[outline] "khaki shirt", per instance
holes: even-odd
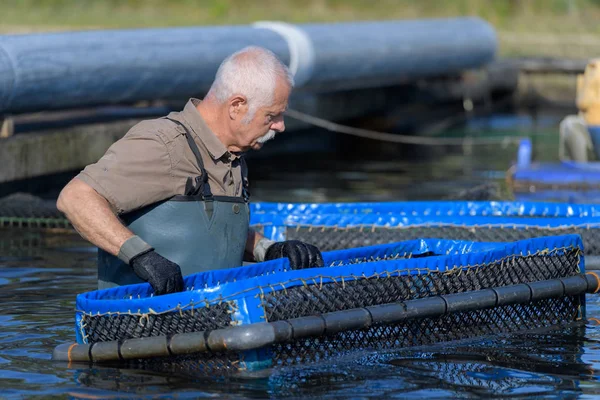
[[[194,155],[187,142],[184,129],[174,122],[162,118],[140,122],[132,127],[123,138],[114,143],[97,163],[89,165],[76,177],[88,184],[107,200],[118,214],[129,212],[176,195],[184,194],[187,179],[201,174]],[[183,111],[170,113],[168,117],[178,121],[187,127],[199,149],[209,178],[209,184],[213,195],[228,196],[242,196],[242,180],[239,156],[229,152],[225,146],[207,126],[196,108],[200,100],[190,98]]]

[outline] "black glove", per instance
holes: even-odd
[[[265,261],[286,257],[288,258],[292,269],[300,269],[316,267],[323,267],[324,264],[321,253],[316,246],[295,240],[288,240],[290,241],[277,242],[268,247],[265,256]]]
[[[184,285],[180,267],[176,264],[158,254],[153,250],[134,257],[130,262],[130,264],[136,274],[142,279],[150,283],[156,295],[161,295],[183,291]]]

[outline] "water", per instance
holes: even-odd
[[[367,398],[375,397],[404,398],[484,397],[590,398],[600,394],[600,326],[591,320],[588,324],[553,332],[491,337],[456,344],[389,352],[363,352],[319,364],[265,372],[241,378],[168,376],[147,372],[107,367],[93,367],[55,363],[50,360],[52,350],[56,345],[74,340],[74,307],[76,294],[95,289],[95,249],[76,235],[63,232],[34,232],[22,230],[0,230],[0,398],[165,398],[175,396],[179,398],[222,397],[243,399],[272,397]],[[268,162],[258,159],[251,160],[250,165],[254,199],[276,201],[358,201],[440,199],[485,182],[503,183],[503,174],[516,156],[516,146],[496,146],[479,149],[447,148],[428,151],[397,146],[361,145],[361,152],[349,151],[332,160],[310,156],[284,157]],[[534,158],[552,159],[556,153],[556,130],[551,126],[544,140],[534,140]],[[588,317],[600,317],[600,301],[597,296],[588,296]]]

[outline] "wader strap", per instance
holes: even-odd
[[[185,195],[196,195],[200,194],[200,189],[204,201],[213,202],[213,196],[208,183],[208,175],[204,167],[204,164],[199,150],[195,142],[191,133],[184,124],[179,121],[166,117],[165,118],[181,126],[186,132],[185,136],[190,147],[197,161],[200,170],[202,174],[200,177],[190,178],[187,179],[185,190]],[[210,214],[212,214],[212,204],[210,204]]]
[[[248,175],[248,170],[245,158],[242,155],[240,158],[240,165],[242,177],[242,198],[243,196],[245,202],[248,203],[250,198],[249,184]]]

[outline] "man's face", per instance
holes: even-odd
[[[285,131],[284,117],[284,113],[287,108],[290,92],[290,88],[285,81],[280,80],[276,86],[274,96],[274,100],[272,104],[266,107],[261,107],[257,109],[251,120],[246,123],[242,123],[239,127],[240,146],[245,150],[251,149],[255,150],[259,150],[265,142],[274,138],[276,134]]]

